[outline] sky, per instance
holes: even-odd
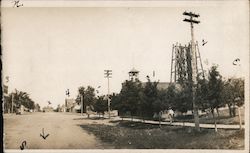
[[[149,75],[153,81],[158,79],[162,82],[170,82],[170,70],[172,47],[176,42],[183,44],[187,44],[191,39],[190,24],[182,21],[186,17],[181,14],[185,11],[191,11],[200,14],[198,20],[202,22],[194,27],[195,40],[199,42],[199,48],[204,68],[205,71],[214,64],[219,65],[219,70],[223,77],[246,77],[249,70],[249,11],[246,1],[236,1],[205,2],[199,3],[191,1],[187,6],[180,1],[177,6],[172,3],[166,4],[162,7],[135,7],[131,6],[121,7],[24,7],[15,8],[9,7],[2,8],[2,43],[3,77],[9,76],[9,80],[8,84],[10,92],[16,89],[29,93],[31,98],[42,107],[48,105],[47,101],[51,102],[53,107],[63,104],[66,97],[65,92],[68,88],[70,91],[70,98],[76,98],[78,87],[83,86],[87,87],[89,85],[95,88],[101,85],[99,94],[107,94],[107,80],[104,76],[104,70],[108,69],[112,70],[112,77],[110,80],[110,91],[118,93],[121,88],[121,83],[128,78],[128,73],[133,67],[139,71],[139,79],[144,82],[146,81],[146,76]],[[241,59],[239,65],[235,66],[231,63],[237,58]],[[202,39],[209,42],[202,47]],[[153,71],[155,71],[155,77],[153,77]]]

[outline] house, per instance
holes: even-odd
[[[59,109],[58,111],[61,112],[66,112],[66,108],[64,103]]]
[[[73,112],[74,103],[76,103],[75,100],[76,99],[65,99],[65,104],[66,112]]]
[[[171,84],[175,86],[179,91],[181,88],[180,84],[167,82],[158,82],[157,87],[158,90],[166,90]],[[145,87],[147,82],[142,82],[142,87]]]
[[[44,108],[43,106],[43,112],[53,112],[53,110],[54,112],[53,107],[49,106],[45,106]]]
[[[81,111],[81,105],[77,103],[75,99],[65,99],[65,112],[69,112],[80,113]]]

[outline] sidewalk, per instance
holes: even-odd
[[[174,122],[170,123],[170,122],[163,121],[162,120],[161,125],[167,125],[178,126],[195,127],[195,124],[194,123],[186,122]],[[217,129],[240,129],[240,126],[238,125],[229,125],[221,124],[217,124]],[[211,129],[215,128],[215,125],[213,124],[200,124],[200,127],[203,128],[213,128]],[[144,122],[145,123],[155,124],[159,124],[159,121],[144,120]],[[143,122],[141,119],[133,119],[133,121],[139,122]],[[118,115],[117,117],[113,118],[115,120],[122,120]],[[124,120],[131,121],[131,118],[123,118],[123,119]],[[242,125],[242,129],[246,128],[245,127],[245,125]]]

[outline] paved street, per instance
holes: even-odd
[[[86,124],[91,123],[94,121],[86,120],[80,120],[81,116],[79,114],[55,113],[33,113],[22,115],[4,114],[4,140],[6,149],[19,149],[23,141],[27,141],[27,148],[30,149],[93,149],[111,148],[106,144],[105,144],[99,140],[93,135],[82,129],[78,124]],[[45,140],[40,136],[44,127],[44,135],[50,134]]]

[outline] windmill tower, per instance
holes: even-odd
[[[204,77],[204,73],[201,61],[201,58],[198,46],[198,42],[196,41],[195,43],[194,34],[194,24],[198,24],[201,22],[196,20],[196,19],[201,15],[190,12],[184,12],[183,15],[190,17],[183,20],[185,22],[189,22],[191,27],[191,41],[188,46],[174,45],[173,48],[172,52],[171,69],[171,78],[170,82],[176,82],[182,85],[183,83],[187,83],[191,90],[192,103],[194,119],[195,123],[195,130],[200,131],[199,123],[199,119],[198,108],[196,104],[196,90],[198,79],[200,76]]]
[[[173,45],[172,51],[171,70],[170,83],[174,82],[182,84],[183,83],[186,81],[188,81],[192,80],[192,60],[191,43],[187,44],[189,45],[183,45],[176,43],[177,44]],[[201,58],[199,49],[197,40],[194,46],[195,46],[195,68],[197,72],[197,78],[200,77],[205,77]]]

